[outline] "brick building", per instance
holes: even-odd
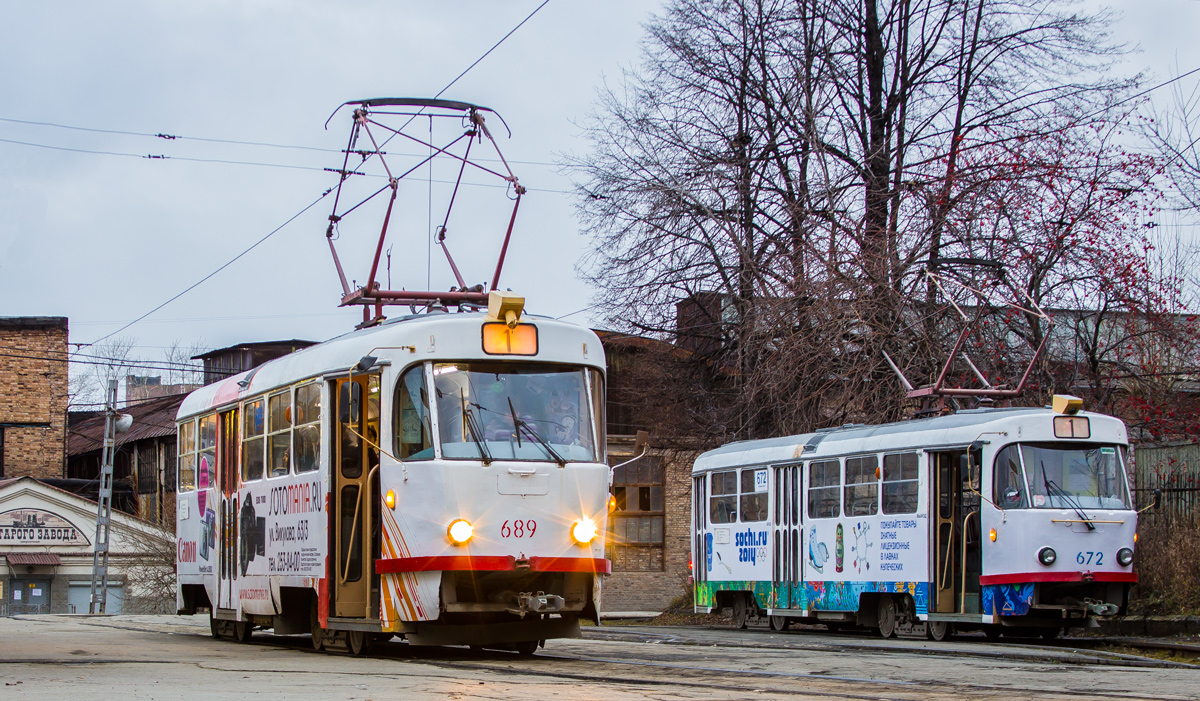
[[[68,366],[67,362],[68,320],[64,317],[0,317],[0,479],[27,476],[38,478],[58,478],[64,475],[64,455],[68,398]]]
[[[638,382],[636,363],[648,361],[644,352],[660,342],[611,332],[598,331],[605,348],[608,367],[608,388],[606,412],[609,464],[614,466],[612,493],[617,505],[609,519],[608,556],[612,563],[612,573],[604,582],[602,609],[606,612],[660,613],[677,597],[689,591],[691,466],[698,451],[677,447],[665,447],[640,403],[636,392],[629,392],[631,384]],[[643,458],[623,465],[635,456],[635,437],[638,430],[651,432],[650,444]]]

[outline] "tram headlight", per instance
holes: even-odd
[[[1050,547],[1044,547],[1038,551],[1038,559],[1040,563],[1046,566],[1052,565],[1057,560],[1057,555],[1054,549]]]
[[[395,495],[394,490],[389,489],[386,493],[384,500],[387,507],[394,510],[395,506]]]
[[[1121,548],[1117,554],[1117,560],[1120,565],[1124,567],[1128,566],[1132,563],[1134,555],[1133,550],[1129,548]]]
[[[570,529],[570,534],[572,538],[578,545],[585,546],[591,543],[595,538],[598,532],[597,526],[593,520],[586,517],[575,522]]]
[[[473,527],[466,519],[458,519],[450,523],[447,531],[449,540],[456,545],[462,545],[468,542],[473,536]]]

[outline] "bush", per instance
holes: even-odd
[[[1130,610],[1134,613],[1176,615],[1200,613],[1200,522],[1196,519],[1169,519],[1164,516],[1154,515],[1143,519],[1139,525],[1135,562],[1135,568],[1140,580],[1131,593]]]

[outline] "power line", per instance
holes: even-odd
[[[30,147],[94,155],[103,155],[134,158],[144,160],[189,162],[274,168],[320,172],[337,172],[332,168],[249,161],[241,161],[225,159],[213,159],[157,154],[142,154],[67,147],[17,140],[0,138],[0,143],[5,143]],[[506,188],[508,185],[463,181],[463,185],[478,187],[499,188]],[[531,187],[527,190],[563,194],[570,194],[571,191]],[[434,179],[430,182],[447,185],[454,185],[456,181]],[[381,174],[355,173],[361,176],[375,178],[386,178]]]
[[[223,270],[261,244],[290,223],[305,213],[333,191],[328,189],[301,210],[233,258],[195,283],[134,320],[86,345],[93,345],[117,334],[144,319],[197,287]],[[544,1],[530,13],[490,48],[446,85],[435,97],[439,97],[504,42],[539,11],[548,4],[550,0]]]
[[[328,195],[332,190],[326,190],[314,200],[302,209],[240,253],[218,268],[190,286],[144,314],[114,331],[99,338],[87,345],[93,345],[121,332],[169,304],[214,276],[241,258],[313,207]]]
[[[46,127],[85,132],[131,136],[164,140],[195,141],[199,142],[296,150],[340,154],[344,152],[340,149],[321,147],[228,139],[143,132],[85,127],[49,122],[0,117],[0,122]],[[557,163],[536,161],[520,161],[514,160],[508,162],[517,164],[554,167],[558,167]],[[418,153],[394,152],[394,155],[417,157],[423,157]],[[480,161],[500,162],[499,159],[479,158]],[[38,144],[16,141],[8,142],[37,146]],[[147,157],[136,154],[114,154],[118,155],[134,155],[141,158]]]

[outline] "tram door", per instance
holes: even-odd
[[[378,495],[373,487],[379,483],[375,469],[378,465],[379,417],[379,375],[371,375],[336,381],[334,395],[337,399],[336,426],[334,540],[336,555],[335,566],[334,615],[340,617],[370,617],[374,535],[378,530]]]
[[[934,602],[933,610],[939,613],[979,613],[980,533],[978,485],[972,481],[979,468],[968,466],[966,450],[929,453],[935,486],[933,492],[936,500],[933,511],[936,516]]]
[[[802,473],[800,465],[774,466],[774,497],[772,507],[772,514],[775,526],[773,549],[774,560],[773,577],[778,599],[774,605],[780,608],[800,608],[799,592],[800,576],[800,555],[803,551],[802,544],[802,511],[799,507],[799,500],[802,493],[799,486]]]
[[[234,586],[237,576],[238,517],[239,511],[237,486],[239,473],[238,467],[239,443],[238,423],[239,411],[235,409],[219,414],[218,422],[216,479],[219,487],[220,548],[218,562],[218,608],[236,608],[238,593]]]

